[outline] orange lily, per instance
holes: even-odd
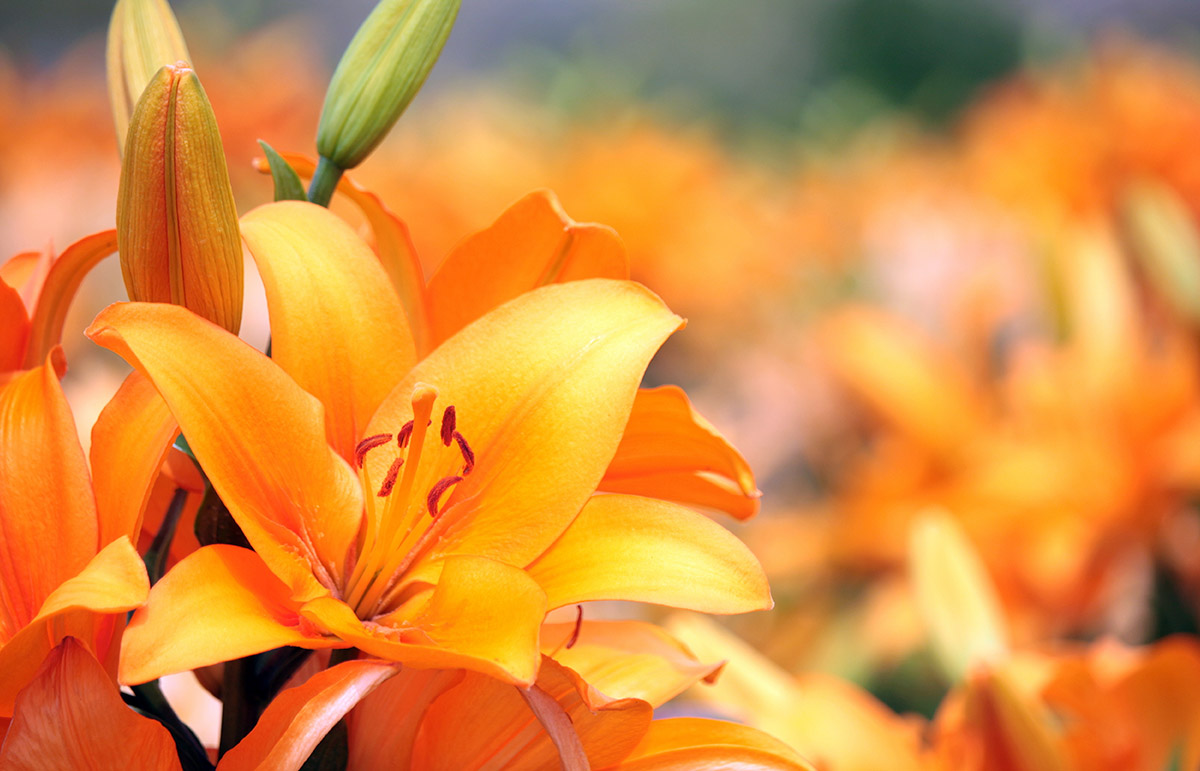
[[[81,768],[100,769],[128,768],[131,758],[136,758],[137,767],[149,771],[170,771],[181,768],[175,744],[167,730],[156,721],[136,714],[124,704],[117,688],[100,663],[74,637],[67,637],[50,652],[30,684],[22,690],[16,701],[16,711],[0,750],[0,766],[11,771],[74,771]]]
[[[448,253],[426,286],[421,265],[405,224],[371,193],[343,175],[337,191],[361,211],[373,236],[374,248],[402,302],[418,353],[424,356],[465,325],[520,294],[545,285],[589,278],[628,279],[628,258],[622,241],[610,227],[572,221],[550,191],[536,191],[515,202],[489,227],[463,240]],[[730,443],[693,409],[682,391],[672,387],[639,391],[626,431],[600,490],[653,496],[720,511],[745,520],[757,513],[760,494],[748,464]],[[284,155],[302,177],[312,176],[316,164],[299,154]]]
[[[205,471],[255,550],[208,546],[185,558],[153,588],[147,606],[136,614],[124,639],[121,678],[129,684],[286,645],[315,648],[355,646],[375,656],[423,668],[463,668],[527,686],[536,678],[538,628],[547,609],[595,599],[646,600],[711,612],[740,612],[770,606],[765,579],[750,552],[723,528],[679,505],[625,495],[593,495],[620,441],[642,371],[657,346],[682,323],[649,292],[627,281],[593,280],[548,286],[520,296],[463,328],[418,363],[403,309],[375,255],[340,218],[308,203],[283,202],[262,207],[243,218],[242,230],[267,285],[276,355],[269,360],[227,333],[175,306],[132,304],[111,306],[97,318],[88,335],[124,356],[155,385],[181,426]]]
[[[745,769],[810,769],[793,750],[754,729],[712,720],[680,719],[651,721],[653,709],[719,668],[701,664],[683,647],[652,625],[636,622],[589,622],[547,626],[543,639],[545,655],[536,685],[527,692],[474,672],[402,670],[393,674],[383,662],[363,660],[340,664],[287,691],[268,708],[256,729],[222,760],[221,769],[298,768],[323,735],[357,701],[357,707],[347,715],[350,770],[389,767],[407,769],[538,769],[560,766],[565,769],[686,769],[718,766]]]
[[[118,450],[105,456],[109,465],[97,471],[97,477],[115,478],[112,466],[125,463],[123,485],[132,498],[123,502],[105,486],[94,493],[70,411],[57,380],[65,369],[60,350],[55,348],[43,365],[11,375],[0,386],[0,490],[0,654],[0,716],[10,714],[16,693],[32,679],[46,654],[68,634],[77,637],[115,672],[117,648],[125,612],[143,603],[149,587],[145,568],[129,538],[137,529],[143,501],[136,489],[149,481],[162,458],[143,463],[143,458],[120,450],[134,447],[122,429],[125,405],[115,400],[106,419],[97,422],[100,444]]]

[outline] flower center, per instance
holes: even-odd
[[[437,392],[432,386],[417,384],[412,397],[413,419],[404,424],[395,434],[383,433],[363,438],[355,449],[355,461],[365,493],[365,523],[356,561],[344,594],[345,600],[361,619],[369,619],[381,614],[389,605],[404,573],[440,530],[435,526],[444,508],[443,500],[475,467],[475,456],[465,436],[457,430],[457,413],[453,404],[443,410],[437,441],[428,436]],[[454,452],[462,464],[457,473],[444,476],[423,490],[415,490],[423,457],[440,467],[446,466],[446,451]],[[366,460],[368,453],[390,445],[395,440],[396,455],[376,490],[369,476]]]

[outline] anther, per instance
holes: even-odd
[[[567,641],[565,645],[565,649],[571,649],[578,641],[582,630],[583,612],[583,607],[581,604],[577,606],[577,616],[572,634]]]
[[[362,467],[367,453],[372,449],[392,440],[392,434],[378,434],[366,437],[357,444],[354,453],[356,465],[359,469]]]
[[[452,404],[445,409],[442,420],[440,433],[442,442],[445,446],[449,447],[453,440],[453,435],[455,434],[456,422],[456,413],[455,408]]]
[[[378,497],[385,497],[390,494],[397,480],[398,474],[405,460],[401,457],[397,457],[390,466],[378,493]]]
[[[430,516],[435,518],[440,514],[439,509],[440,498],[452,486],[462,481],[463,477],[459,476],[450,476],[441,479],[431,488],[427,498],[427,508]]]
[[[414,424],[411,420],[404,424],[396,436],[397,443],[400,448],[406,448],[413,432]]]
[[[464,460],[463,475],[470,474],[474,467],[475,463],[475,455],[464,436],[456,430],[453,434],[453,439],[457,442]]]

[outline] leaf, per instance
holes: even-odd
[[[307,201],[307,196],[304,187],[297,173],[282,156],[263,140],[258,140],[268,160],[274,185],[274,201],[294,200]]]

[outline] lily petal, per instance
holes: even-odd
[[[122,640],[120,679],[125,684],[139,684],[159,677],[286,646],[315,649],[337,646],[339,641],[323,636],[300,618],[296,604],[290,598],[288,589],[253,551],[233,545],[205,546],[183,559],[152,588],[145,606],[135,613]]]
[[[331,598],[307,603],[301,611],[318,626],[370,654],[418,668],[463,669],[479,672],[506,682],[529,686],[535,679],[539,662],[538,631],[545,614],[545,595],[524,571],[494,560],[470,556],[449,557],[425,606],[392,626],[359,620],[346,604]]]
[[[458,670],[419,670],[403,666],[398,673],[371,692],[347,718],[350,753],[347,765],[347,771],[369,771],[386,767],[410,768],[414,743],[428,707],[436,699],[463,680],[465,672]]]
[[[272,335],[272,358],[304,389],[323,401],[329,442],[347,460],[353,459],[355,446],[379,403],[416,362],[416,352],[403,309],[374,253],[343,220],[324,208],[307,202],[283,201],[259,207],[241,218],[242,235],[262,274],[268,301]]]
[[[149,586],[144,564],[128,539],[123,537],[110,544],[92,559],[79,574],[67,580],[46,598],[36,617],[0,648],[0,715],[10,714],[16,695],[34,676],[40,663],[53,647],[68,635],[76,636],[106,661],[120,621],[111,616],[127,612],[145,601]]]
[[[158,303],[116,303],[99,314],[87,332],[92,339],[118,353],[149,378],[166,401],[210,480],[257,552],[300,601],[326,594],[343,567],[345,555],[357,536],[362,511],[361,488],[349,466],[326,443],[323,409],[319,401],[298,387],[277,365],[225,330],[178,306]]]
[[[674,718],[653,721],[643,740],[625,760],[610,768],[625,771],[692,771],[698,768],[726,768],[746,771],[816,771],[791,748],[766,734],[744,725],[714,720],[694,718]]]
[[[757,513],[760,494],[748,463],[724,437],[693,409],[684,391],[673,385],[639,390],[622,440],[600,486],[600,491],[633,494],[719,509],[740,520],[747,519]]]
[[[654,625],[639,621],[584,621],[573,646],[564,647],[575,631],[575,624],[546,624],[542,630],[542,649],[546,654],[575,672],[597,690],[611,697],[642,699],[657,708],[699,681],[715,677],[723,664],[703,664],[682,644]]]
[[[454,248],[430,280],[427,298],[431,332],[430,342],[433,348],[482,315],[525,292],[548,284],[588,278],[628,279],[629,270],[624,245],[612,229],[602,225],[576,223],[567,216],[553,193],[544,190],[529,194],[512,205],[489,227],[469,237]]]
[[[647,602],[711,613],[738,613],[772,608],[767,580],[757,560],[741,541],[710,519],[679,505],[653,499],[619,495],[598,495],[589,500],[578,517],[552,547],[528,567],[529,573],[546,591],[550,609],[592,600],[627,600]]]
[[[116,230],[110,230],[87,236],[73,243],[55,259],[47,274],[31,316],[31,325],[25,360],[25,367],[32,367],[44,359],[61,340],[63,328],[70,305],[84,278],[98,262],[116,251]]]
[[[599,482],[616,449],[644,369],[656,349],[682,322],[651,293],[634,283],[596,279],[542,287],[501,306],[458,333],[421,362],[383,403],[368,428],[370,433],[394,432],[412,417],[411,396],[417,384],[429,384],[438,391],[438,405],[456,407],[458,428],[475,449],[476,465],[449,497],[443,514],[446,531],[429,552],[430,561],[450,554],[477,554],[522,567],[543,552],[571,522]],[[444,452],[443,463],[423,463],[415,478],[415,489],[430,490],[438,480],[460,471],[461,459]],[[389,460],[381,454],[367,457],[372,479],[384,478]],[[439,442],[435,432],[428,433],[426,444]],[[457,513],[450,508],[461,500],[464,505]]]
[[[357,206],[366,218],[374,238],[374,249],[406,311],[409,324],[420,351],[425,352],[431,348],[425,339],[428,325],[425,303],[425,282],[423,269],[405,223],[385,206],[380,198],[354,181],[349,174],[343,174],[336,190]],[[311,179],[317,164],[308,157],[294,153],[281,153],[301,178]]]
[[[93,427],[90,453],[100,530],[99,543],[104,545],[123,535],[136,539],[140,533],[143,515],[152,492],[155,479],[178,432],[177,423],[151,382],[138,372],[132,372],[102,411]]]
[[[550,736],[515,687],[469,673],[463,682],[439,698],[428,711],[414,753],[413,767],[428,771],[444,771],[502,767],[508,771],[531,771],[559,766],[559,753]],[[619,761],[635,746],[650,724],[652,710],[648,704],[636,699],[607,700],[568,669],[547,658],[544,662],[536,685],[566,712],[593,769]]]
[[[76,433],[73,417],[58,380],[64,365],[59,348],[42,365],[17,375],[0,388],[0,513],[0,643],[9,639],[34,618],[48,596],[62,583],[79,573],[96,553],[98,538],[95,504],[85,458]]]
[[[395,664],[376,660],[356,660],[343,663],[314,675],[305,682],[278,694],[264,712],[253,730],[223,757],[218,765],[219,771],[253,771],[270,768],[274,771],[294,771],[302,766],[325,735],[362,699],[399,670]]]
[[[22,368],[30,329],[30,324],[25,305],[18,290],[0,281],[0,331],[0,370],[0,375]]]
[[[95,769],[128,768],[131,759],[136,758],[137,767],[151,771],[170,771],[181,768],[174,743],[168,731],[156,721],[140,716],[125,706],[117,689],[98,662],[74,638],[67,638],[49,654],[33,682],[22,691],[16,702],[16,711],[0,751],[0,767],[12,771],[75,771],[82,768]]]

